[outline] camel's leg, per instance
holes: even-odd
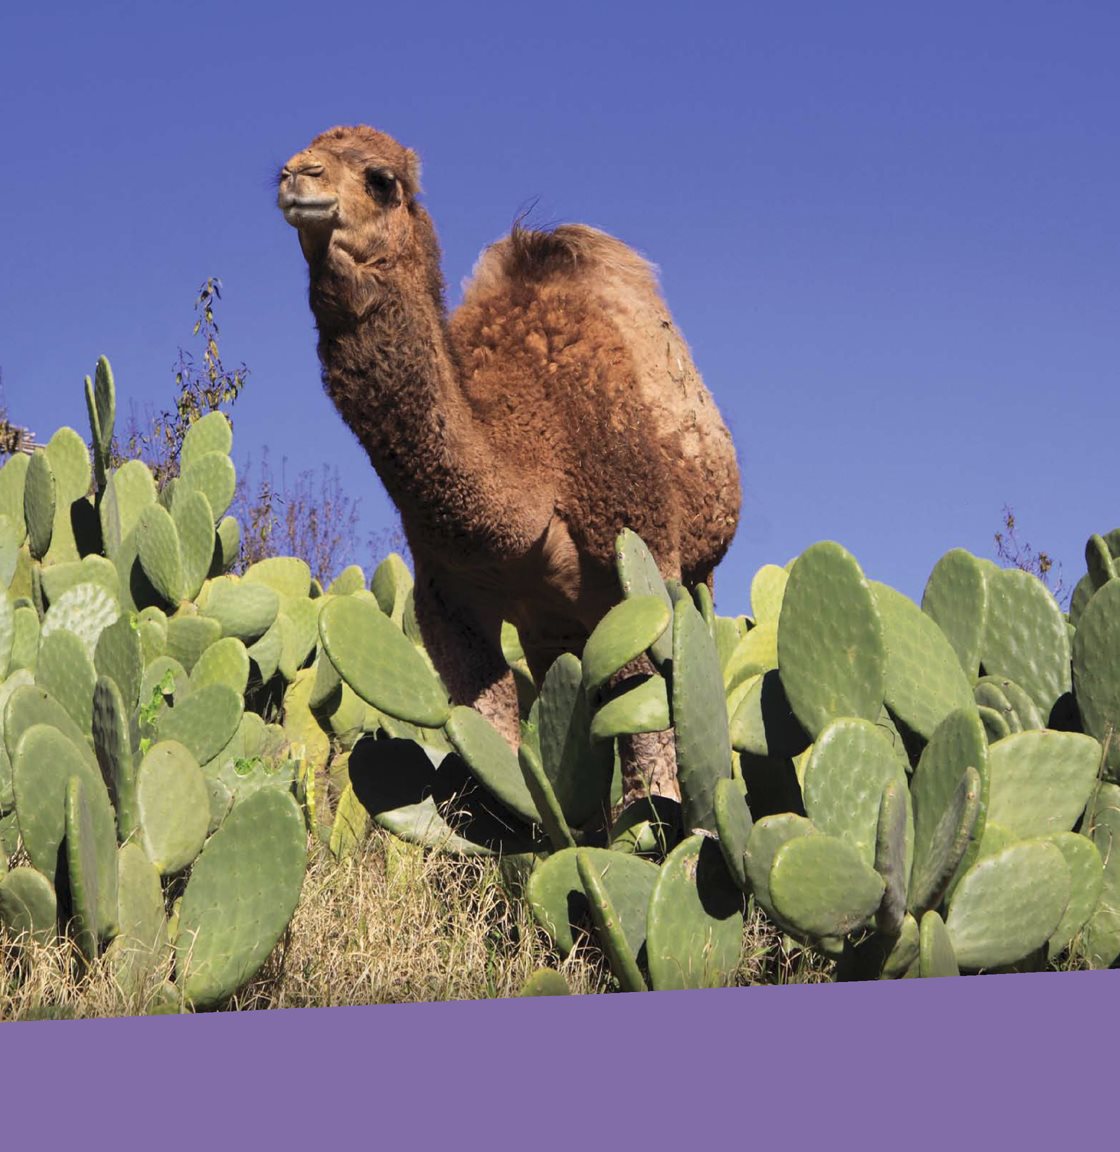
[[[516,751],[520,742],[520,722],[515,679],[501,651],[501,630],[502,616],[500,606],[488,598],[473,596],[456,586],[455,578],[422,564],[419,558],[415,558],[416,576],[414,599],[416,616],[426,648],[454,703],[472,706],[488,719]]]
[[[680,801],[673,730],[657,732],[634,734],[620,737],[618,742],[623,788],[622,803],[624,807],[637,800],[649,795],[661,795]],[[611,687],[630,676],[656,674],[649,656],[644,653],[612,677]]]

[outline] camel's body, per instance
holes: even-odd
[[[325,385],[342,416],[360,439],[400,513],[415,565],[417,618],[429,652],[456,702],[474,704],[516,745],[519,736],[516,691],[499,643],[503,618],[515,624],[537,683],[560,652],[580,652],[588,633],[620,595],[613,550],[619,530],[628,526],[644,538],[666,576],[707,583],[735,533],[740,505],[739,475],[732,441],[661,298],[651,267],[624,244],[588,227],[568,226],[547,233],[518,230],[483,253],[457,312],[446,318],[438,246],[427,214],[417,202],[418,167],[414,154],[369,128],[332,129],[287,163],[281,174],[279,199],[308,259]],[[641,760],[666,744],[655,739],[629,756],[630,793],[640,792]],[[676,791],[670,765],[652,773],[654,791]]]

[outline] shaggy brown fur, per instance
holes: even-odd
[[[594,228],[572,225],[545,232],[520,229],[483,252],[459,309],[447,317],[438,243],[429,216],[419,203],[419,163],[414,153],[383,134],[363,126],[331,129],[286,163],[280,174],[278,202],[307,259],[325,388],[364,447],[400,514],[416,568],[416,612],[425,643],[454,700],[479,707],[515,747],[519,737],[516,691],[499,646],[503,618],[516,625],[537,682],[561,652],[580,652],[590,630],[620,595],[613,554],[618,532],[628,526],[645,539],[665,576],[707,583],[735,533],[740,507],[739,474],[731,438],[660,295],[652,267],[627,246]],[[671,740],[634,740],[623,752],[628,799],[646,790],[677,795]]]

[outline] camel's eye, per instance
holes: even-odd
[[[371,194],[378,203],[383,205],[400,203],[400,196],[396,177],[391,169],[383,167],[375,167],[367,170],[365,176],[366,184]]]

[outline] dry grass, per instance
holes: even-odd
[[[286,935],[255,980],[230,1003],[228,1010],[341,1006],[515,997],[526,979],[539,967],[558,968],[576,994],[606,993],[616,986],[596,951],[584,947],[562,961],[536,927],[526,906],[508,898],[496,862],[488,857],[465,860],[425,855],[374,829],[362,852],[338,864],[323,850],[311,859],[299,907]],[[0,1021],[61,1017],[92,1018],[141,1015],[159,1005],[161,972],[131,994],[121,988],[105,958],[87,968],[68,941],[47,947],[18,944],[0,935]],[[779,936],[753,908],[746,925],[737,985],[828,981],[831,968],[804,951],[787,952]]]

